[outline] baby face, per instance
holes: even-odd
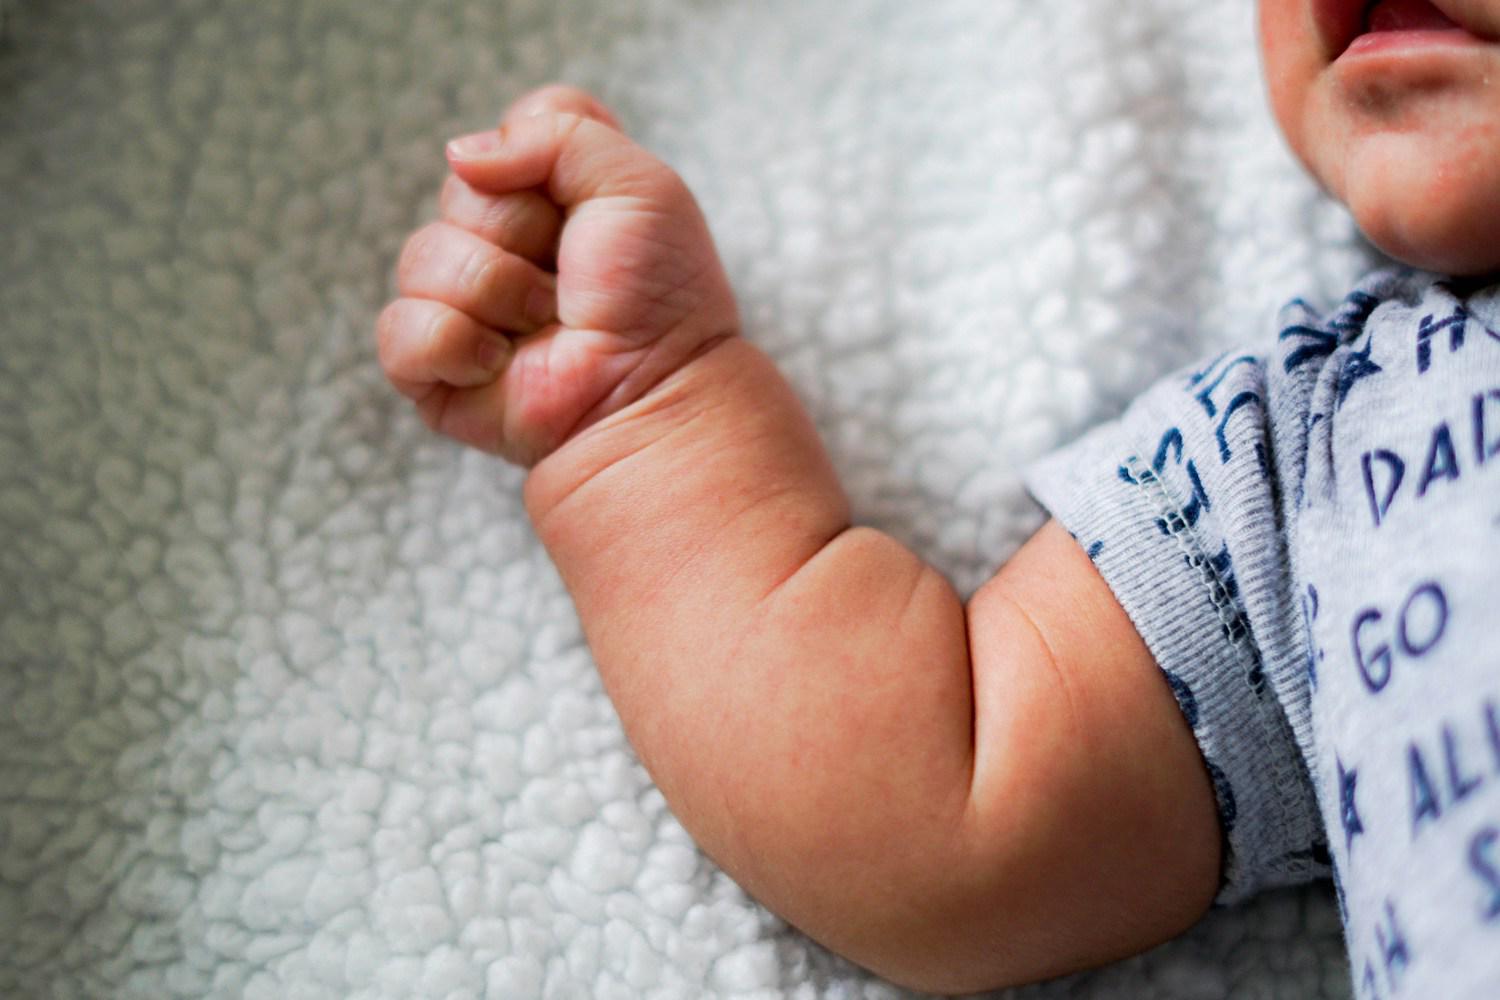
[[[1262,52],[1273,108],[1294,151],[1326,188],[1348,206],[1366,235],[1388,254],[1419,267],[1444,273],[1475,274],[1500,270],[1500,0],[1260,0]]]

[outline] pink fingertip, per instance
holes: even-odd
[[[453,139],[448,143],[446,149],[447,157],[451,160],[466,161],[486,158],[498,152],[502,145],[499,130],[488,130]]]

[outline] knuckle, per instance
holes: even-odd
[[[457,288],[464,299],[470,302],[483,301],[504,284],[504,256],[486,246],[476,246],[467,253],[457,279]]]
[[[619,127],[613,115],[590,91],[569,84],[553,83],[541,87],[522,97],[513,107],[512,115],[534,114],[547,112],[556,113],[567,113],[593,119],[611,127]]]
[[[439,207],[441,212],[446,215],[455,205],[460,203],[467,190],[467,185],[455,175],[449,174],[442,183],[439,194]]]
[[[558,111],[581,103],[590,99],[586,93],[571,85],[560,83],[549,83],[541,86],[524,95],[515,102],[514,109],[520,113]]]
[[[524,219],[523,202],[523,193],[489,198],[480,210],[478,221],[484,232],[493,236],[497,239],[504,237],[509,229],[513,227],[518,219]]]
[[[587,120],[583,116],[568,111],[559,110],[549,112],[545,118],[554,138],[562,145],[566,145],[574,140]]]
[[[645,199],[653,204],[672,209],[680,209],[693,198],[686,183],[672,167],[649,152],[637,147],[621,160],[621,172],[617,178],[620,185],[636,195]]]
[[[529,190],[517,193],[516,197],[518,206],[530,217],[552,223],[559,221],[559,210],[553,201],[538,191]]]
[[[549,99],[556,101],[589,100],[586,92],[575,86],[559,82],[543,85],[539,92]]]
[[[404,310],[399,300],[390,303],[381,311],[376,322],[376,340],[377,356],[383,368],[389,372],[398,367],[401,335],[401,327]]]
[[[455,335],[455,320],[459,314],[437,307],[430,308],[422,328],[421,351],[430,366],[441,359],[448,344]]]
[[[535,191],[518,192],[492,207],[493,227],[523,252],[539,252],[551,243],[561,226],[557,212],[550,201]]]
[[[440,237],[439,224],[429,223],[416,231],[406,240],[398,261],[398,279],[403,282],[408,282],[422,272],[434,254],[437,241]]]
[[[692,195],[685,182],[675,170],[660,161],[654,160],[647,169],[645,179],[651,193],[664,204],[677,208],[692,200]]]

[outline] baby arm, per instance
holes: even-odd
[[[624,136],[596,101],[557,87],[520,101],[499,132],[449,150],[454,169],[442,223],[415,238],[401,262],[402,296],[381,319],[382,362],[435,428],[531,466],[525,502],[573,597],[607,689],[643,762],[698,843],[755,896],[829,947],[898,981],[930,990],[962,991],[1036,979],[1128,955],[1176,934],[1199,916],[1217,888],[1219,837],[1213,794],[1192,736],[1142,641],[1087,558],[1062,528],[1048,524],[965,606],[941,576],[888,536],[851,525],[848,505],[810,421],[771,362],[738,335],[734,303],[699,211],[678,177]]]

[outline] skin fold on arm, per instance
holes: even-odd
[[[1200,917],[1219,885],[1220,835],[1213,793],[1194,739],[1152,657],[1081,547],[1057,524],[1046,525],[966,605],[940,574],[886,534],[851,524],[850,509],[810,419],[770,360],[738,334],[738,312],[699,209],[679,177],[627,138],[597,101],[571,88],[549,88],[518,101],[500,129],[452,143],[441,220],[411,238],[397,272],[401,293],[377,327],[385,371],[434,429],[530,467],[525,503],[574,600],[593,654],[632,744],[690,834],[754,896],[828,947],[901,983],[932,991],[959,992],[1029,981],[1102,963],[1168,939]]]
[[[930,989],[957,991],[1028,981],[1128,955],[1177,934],[1202,914],[1218,885],[1219,835],[1212,793],[1193,739],[1148,651],[1077,543],[1055,524],[1048,525],[965,607],[942,577],[885,534],[850,526],[848,506],[808,419],[771,363],[745,341],[731,338],[692,362],[632,407],[599,424],[535,467],[527,486],[527,507],[573,595],[611,698],[648,770],[698,842],[750,892],[830,947],[898,981]]]

